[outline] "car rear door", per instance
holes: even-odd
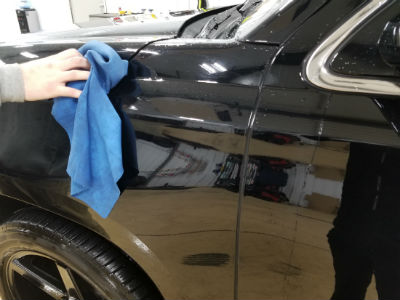
[[[245,195],[241,210],[238,291],[238,299],[329,299],[334,292],[346,298],[352,298],[352,293],[361,291],[355,298],[377,298],[376,283],[381,294],[389,291],[382,288],[384,275],[396,279],[397,271],[389,266],[399,259],[387,253],[397,252],[398,214],[397,188],[394,183],[397,166],[399,141],[398,132],[398,69],[392,52],[395,47],[396,18],[399,9],[397,1],[330,1],[305,22],[282,44],[273,64],[267,69],[253,127],[252,138],[249,145],[249,161]],[[347,295],[339,294],[343,281],[348,284]],[[372,283],[362,278],[371,278],[373,272]],[[375,267],[367,268],[372,263]]]

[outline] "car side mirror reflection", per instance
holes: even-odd
[[[387,23],[381,36],[379,40],[379,52],[383,59],[388,65],[393,66],[400,68],[400,15],[393,20]]]

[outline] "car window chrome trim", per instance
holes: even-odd
[[[249,36],[259,29],[262,24],[268,21],[281,12],[286,9],[289,5],[293,4],[296,0],[264,0],[264,2],[258,7],[254,13],[241,24],[236,33],[235,38],[240,41],[244,41],[248,40],[247,36]]]
[[[312,51],[310,56],[306,60],[303,69],[303,78],[311,84],[319,88],[336,91],[345,92],[369,94],[392,95],[400,95],[400,88],[399,83],[384,80],[353,76],[346,76],[333,72],[330,68],[331,61],[335,56],[344,44],[360,27],[371,16],[392,0],[372,0],[364,6],[331,34],[319,45]]]

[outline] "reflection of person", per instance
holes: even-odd
[[[328,238],[331,249],[335,271],[335,288],[332,299],[364,299],[368,287],[374,274],[379,299],[400,299],[400,184],[398,179],[400,168],[400,150],[380,146],[352,143],[350,149],[350,154],[343,189],[341,206],[334,222],[334,228],[328,233]]]
[[[89,75],[90,64],[76,49],[68,49],[57,54],[40,59],[21,64],[4,65],[0,66],[0,102],[19,102],[40,100],[63,96],[66,97],[78,98],[81,92],[80,90],[65,86],[68,81],[87,80]]]

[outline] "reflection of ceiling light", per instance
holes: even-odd
[[[220,72],[226,72],[227,70],[225,67],[220,64],[216,62],[213,64],[213,65],[215,69],[219,71]]]
[[[200,67],[207,71],[209,74],[213,74],[217,72],[211,65],[204,63],[200,65]]]
[[[395,130],[397,134],[398,132],[399,134],[399,130],[394,122],[391,122],[391,124]]]
[[[25,57],[30,58],[39,58],[39,56],[35,54],[25,51],[23,52],[20,53],[20,54]]]
[[[135,110],[136,111],[139,109],[134,105],[130,105],[129,108],[131,110]]]
[[[155,55],[160,55],[160,53],[155,51],[147,50],[142,50],[139,52],[143,53]]]
[[[160,53],[156,51],[146,50],[140,50],[140,53],[142,53],[156,55],[160,55]],[[129,52],[136,52],[140,49],[132,48],[125,48],[123,49],[122,50],[122,51]]]
[[[204,121],[203,119],[193,118],[181,116],[179,116],[179,119],[194,121],[200,122],[204,122]]]
[[[129,52],[135,52],[139,49],[133,48],[125,48],[123,49],[122,50],[122,51]]]
[[[152,81],[159,82],[163,82],[164,80],[163,78],[159,78],[155,79],[151,78],[140,78],[140,80],[145,81]]]
[[[217,84],[218,82],[217,81],[209,80],[199,80],[196,82],[202,83],[206,83]]]
[[[204,63],[200,65],[200,67],[207,71],[209,74],[213,74],[221,72],[225,72],[228,70],[225,67],[220,64],[216,62],[212,64],[210,64]]]
[[[150,249],[140,240],[138,238],[134,238],[133,241],[140,249],[147,253],[150,253]]]
[[[16,45],[15,48],[20,48],[33,47],[33,45],[25,44],[18,44],[20,45]]]

